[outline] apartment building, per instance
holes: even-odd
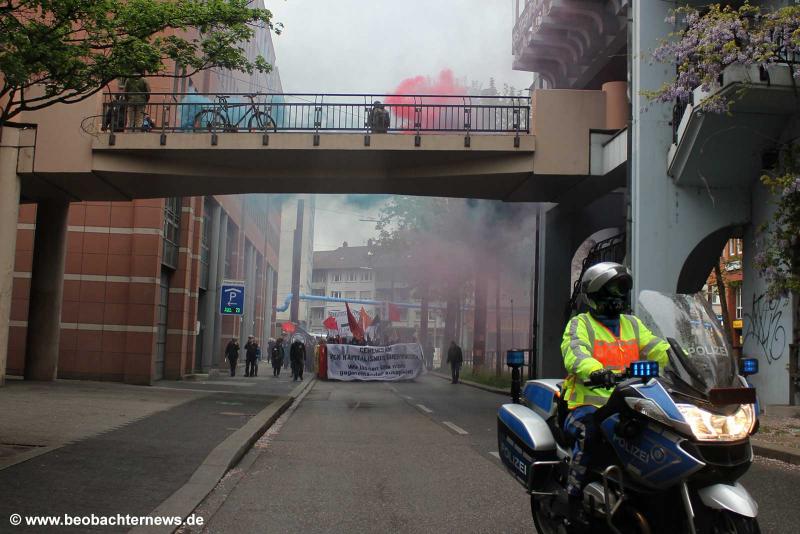
[[[394,333],[402,339],[419,339],[419,330],[421,318],[420,300],[410,286],[404,266],[379,253],[379,249],[373,245],[350,247],[346,242],[334,251],[315,251],[312,279],[312,295],[324,299],[344,299],[350,302],[351,310],[356,311],[363,307],[370,317],[380,316],[381,320],[388,322]],[[334,312],[346,309],[343,302],[323,300],[310,300],[311,327],[314,332],[325,333],[325,328],[321,323]],[[431,303],[429,314],[428,332],[431,343],[438,347],[444,328],[444,315],[439,303]],[[397,304],[393,313],[394,320],[390,321],[388,303]],[[362,303],[358,301],[372,301],[369,303]]]
[[[264,195],[236,195],[133,200],[129,202],[82,202],[69,205],[67,247],[57,376],[63,378],[121,381],[134,384],[150,384],[162,378],[175,379],[196,371],[206,371],[223,360],[223,346],[231,337],[268,336],[277,292],[281,217],[280,199]],[[37,205],[22,204],[19,215],[7,367],[8,375],[24,374],[29,296]],[[151,93],[150,114],[158,126],[163,118],[158,103],[174,93],[226,91],[230,92],[281,91],[279,71],[275,68],[269,74],[247,74],[214,69],[186,77],[148,79]],[[219,285],[227,279],[245,282],[245,305],[242,317],[219,315]],[[246,49],[251,60],[259,53],[274,64],[276,60],[270,30],[261,27]],[[62,132],[72,132],[80,126],[66,123]],[[262,0],[253,5],[263,7]]]

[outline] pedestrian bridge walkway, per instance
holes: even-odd
[[[427,95],[305,94],[104,94],[96,100],[70,106],[36,117],[37,131],[31,145],[22,152],[18,166],[25,200],[33,201],[61,195],[73,200],[125,200],[137,198],[246,193],[383,193],[482,198],[515,201],[553,201],[589,176],[589,126],[568,121],[557,126],[565,142],[549,144],[570,155],[562,159],[550,149],[545,172],[536,172],[537,133],[530,98]],[[587,170],[553,172],[553,163],[576,160]],[[584,146],[579,153],[569,148],[576,138]]]

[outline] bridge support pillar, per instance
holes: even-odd
[[[13,286],[18,214],[21,185],[17,170],[17,160],[20,131],[6,126],[0,129],[0,385],[4,383],[8,350],[10,319]]]
[[[218,248],[217,261],[217,275],[216,280],[209,279],[209,285],[215,284],[217,294],[219,294],[222,282],[226,275],[225,268],[225,262],[227,250],[228,222],[228,215],[221,211],[220,220],[220,224],[219,239],[216,244]],[[222,317],[217,310],[218,302],[214,304],[213,339],[211,358],[211,367],[217,367],[222,361]]]
[[[220,246],[221,207],[215,204],[212,209],[211,218],[210,254],[207,292],[204,297],[205,303],[203,320],[204,324],[202,350],[199,367],[205,372],[211,367],[212,356],[218,349],[214,342],[216,322],[219,314],[218,285],[218,276],[219,258],[221,253]]]
[[[25,380],[53,381],[56,377],[58,364],[60,328],[66,249],[67,225],[69,202],[65,200],[49,200],[38,203],[37,211],[27,330],[25,366]]]
[[[624,194],[610,192],[584,207],[570,207],[566,204],[557,205],[546,211],[542,219],[539,242],[540,266],[539,284],[537,288],[538,324],[536,339],[537,349],[537,373],[540,378],[559,378],[565,375],[560,347],[567,319],[567,306],[571,294],[572,260],[581,244],[588,238],[604,229],[615,229],[619,231],[624,228],[625,216]]]

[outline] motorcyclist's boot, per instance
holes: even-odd
[[[574,496],[570,495],[568,498],[568,504],[567,529],[570,534],[588,534],[589,530],[586,521],[583,504],[583,500],[582,496]]]

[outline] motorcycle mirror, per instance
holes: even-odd
[[[739,370],[741,375],[745,377],[752,375],[757,374],[759,370],[759,364],[758,359],[754,358],[742,358],[739,362]]]
[[[650,378],[659,377],[659,365],[657,361],[643,360],[642,360],[632,362],[629,373],[632,378],[641,378],[645,380]]]

